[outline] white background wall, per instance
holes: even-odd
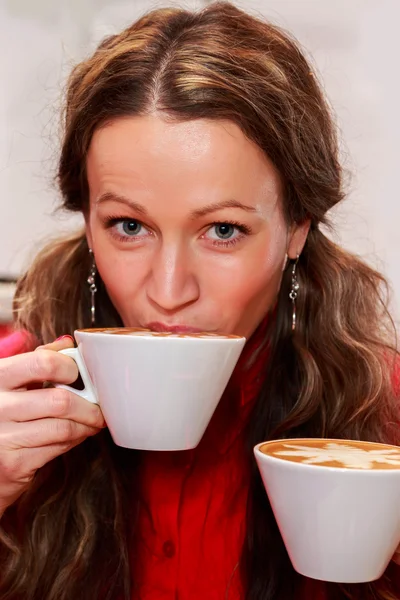
[[[337,116],[342,134],[344,163],[352,174],[348,199],[333,217],[337,227],[337,239],[384,271],[394,288],[394,309],[400,313],[400,209],[398,175],[400,168],[400,90],[398,60],[400,56],[398,25],[400,14],[400,0],[242,0],[236,3],[243,8],[262,15],[292,31],[313,57]],[[124,26],[149,8],[171,4],[194,7],[206,4],[206,0],[159,1],[137,0],[0,0],[0,275],[20,273],[44,239],[81,222],[78,218],[52,214],[58,203],[58,196],[53,180],[59,140],[58,123],[63,81],[73,63],[85,55],[103,36]]]

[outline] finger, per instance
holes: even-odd
[[[41,382],[50,381],[55,383],[72,384],[77,378],[79,373],[76,364],[73,359],[60,353],[47,349],[41,349],[36,351],[0,360],[0,390],[14,390],[22,387],[34,382]]]
[[[58,351],[62,349],[74,347],[74,338],[69,335],[65,335],[48,344],[39,346],[35,350],[49,349],[48,350]]]
[[[47,349],[58,351],[63,349],[68,348],[74,347],[74,338],[69,335],[64,335],[53,342],[46,345],[37,346],[36,350]],[[31,382],[25,387],[28,389],[38,389],[42,387],[42,382]]]
[[[56,388],[48,388],[25,391],[13,391],[0,393],[0,422],[23,422],[46,418],[55,418],[68,419],[91,427],[100,428],[105,427],[104,417],[99,406],[84,399],[72,392],[67,390]]]
[[[66,419],[55,419],[50,418],[20,423],[0,423],[0,447],[3,452],[9,450],[18,450],[22,448],[30,448],[46,446],[54,444],[67,444],[82,438],[96,435],[101,429],[92,427]]]
[[[54,444],[37,448],[33,448],[27,449],[28,448],[21,449],[22,459],[25,458],[26,462],[22,461],[23,466],[29,465],[32,471],[35,471],[57,457],[67,452],[84,442],[87,438],[87,436],[77,439],[68,443],[60,444]]]
[[[36,471],[55,458],[67,452],[87,440],[86,436],[67,443],[52,444],[47,446],[31,448],[22,448],[17,450],[0,453],[0,470],[3,482],[7,481],[15,483],[18,482],[22,484],[29,483]]]

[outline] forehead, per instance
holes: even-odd
[[[219,197],[220,193],[249,196],[254,195],[259,199],[262,194],[269,196],[280,194],[281,184],[279,174],[273,165],[256,144],[248,139],[236,124],[228,121],[214,121],[203,119],[184,122],[169,122],[157,115],[121,118],[95,131],[88,153],[87,170],[91,195],[104,191],[104,186],[111,185],[157,192],[162,188],[163,193],[186,193],[190,188],[191,194],[206,195],[208,201],[214,193]]]

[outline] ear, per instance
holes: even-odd
[[[309,219],[301,223],[294,223],[289,230],[287,248],[287,254],[289,258],[293,260],[297,258],[301,253],[304,247],[307,238],[311,223]]]

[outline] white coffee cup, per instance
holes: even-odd
[[[143,330],[120,329],[78,330],[74,333],[78,347],[60,351],[76,360],[85,388],[81,391],[62,385],[56,386],[72,391],[87,400],[99,404],[112,437],[117,445],[129,448],[148,450],[186,450],[196,447],[203,435],[228,382],[246,341],[244,337],[191,334],[180,335],[155,333]]]
[[[400,447],[377,444],[361,443],[343,440],[317,440],[296,439],[278,441],[285,444],[285,449],[279,449],[276,440],[256,445],[254,451],[258,466],[279,528],[288,553],[295,570],[308,577],[320,580],[342,583],[357,583],[373,581],[381,577],[389,563],[400,541]],[[322,450],[310,449],[310,441],[322,445]],[[345,458],[350,455],[343,444],[355,449],[352,458]],[[393,461],[391,467],[384,466],[386,460]],[[294,459],[309,462],[293,462]]]

